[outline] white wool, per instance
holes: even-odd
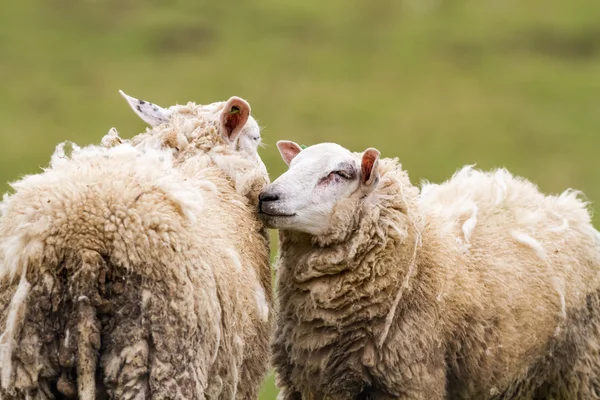
[[[408,235],[406,228],[403,230],[402,230],[394,223],[390,221],[389,221],[387,225],[398,235],[398,238],[403,239],[401,238],[406,238]]]
[[[545,250],[541,244],[536,240],[532,237],[522,232],[516,231],[511,231],[511,236],[520,243],[529,247],[533,249],[538,257],[545,262],[547,259],[547,254]]]
[[[231,400],[235,400],[237,395],[239,377],[238,368],[238,364],[239,360],[232,358],[231,363],[231,369],[232,375],[234,379],[232,383],[232,395]]]
[[[202,196],[198,191],[188,185],[184,186],[174,181],[173,174],[178,174],[172,167],[172,157],[169,151],[165,150],[149,149],[143,152],[126,143],[110,148],[106,148],[98,146],[88,146],[81,148],[73,144],[71,153],[67,156],[64,148],[67,142],[58,144],[50,162],[50,168],[46,169],[44,174],[29,175],[12,185],[15,190],[27,187],[41,186],[46,187],[50,184],[60,185],[65,192],[68,188],[64,181],[64,176],[77,169],[92,168],[97,164],[106,162],[111,159],[117,161],[134,161],[139,170],[153,170],[157,166],[164,172],[164,176],[158,180],[158,186],[170,200],[179,206],[190,223],[196,222],[195,214],[201,211],[204,203]],[[30,256],[38,254],[43,246],[42,241],[30,236],[33,231],[41,234],[48,229],[47,221],[41,218],[39,210],[28,207],[22,215],[21,224],[23,228],[29,227],[29,236],[26,237],[20,234],[5,238],[0,245],[0,254],[3,254],[3,261],[0,267],[0,280],[8,277],[12,280]],[[9,207],[12,197],[4,195],[3,208]],[[214,184],[206,182],[203,187],[211,188]]]
[[[3,262],[0,266],[0,281],[1,281],[8,277],[8,279],[12,281],[18,273],[22,273],[30,258],[39,254],[43,247],[42,241],[35,238],[28,238],[23,234],[19,234],[8,237],[0,247],[0,253],[3,254]]]
[[[189,222],[193,224],[196,223],[196,215],[201,213],[204,205],[204,199],[198,191],[188,185],[182,185],[177,182],[172,181],[171,177],[167,176],[158,182],[157,187],[164,191],[165,194],[168,198],[179,206]]]
[[[65,175],[75,170],[95,169],[99,165],[110,160],[125,162],[135,162],[140,170],[155,170],[156,166],[166,172],[173,170],[173,158],[170,150],[149,148],[143,151],[137,149],[127,142],[110,148],[92,145],[81,148],[73,144],[71,153],[67,156],[63,148],[67,142],[63,142],[57,146],[51,160],[49,168],[44,169],[45,173],[26,176],[21,180],[10,185],[17,191],[24,187],[45,186],[55,184],[67,189],[64,182]]]
[[[438,206],[446,210],[449,204],[455,209],[461,209],[464,201],[473,201],[478,203],[482,199],[486,204],[493,205],[499,205],[508,199],[509,191],[509,185],[514,179],[510,173],[504,169],[499,169],[489,173],[480,171],[473,168],[473,165],[469,165],[460,169],[453,175],[451,179],[441,184],[434,184],[424,181],[421,191],[421,199],[423,204],[433,207]]]
[[[566,311],[566,304],[564,292],[564,286],[562,282],[556,276],[552,278],[552,283],[555,289],[559,296],[560,306],[560,314],[561,320],[558,324],[555,331],[555,336],[559,336],[560,330],[561,322],[565,320],[567,316]]]
[[[527,199],[518,198],[519,192],[511,188],[519,189],[519,181],[515,178],[505,169],[499,169],[490,174],[475,170],[471,166],[466,166],[454,174],[450,180],[451,186],[433,184],[423,181],[419,200],[426,210],[435,214],[443,215],[449,223],[445,227],[451,227],[450,222],[465,216],[466,212],[470,213],[470,217],[462,224],[462,231],[468,244],[477,221],[477,215],[481,207],[498,206],[508,201],[512,202],[519,201],[519,204],[527,204]],[[515,229],[510,232],[511,236],[518,242],[532,249],[538,258],[544,262],[548,261],[548,254],[540,242],[518,228],[528,229],[541,223],[548,219],[548,214],[553,216],[559,222],[553,227],[549,228],[549,232],[565,232],[571,228],[570,220],[580,220],[587,217],[587,212],[578,198],[582,194],[573,190],[568,190],[556,197],[556,205],[571,212],[578,210],[580,214],[563,215],[551,210],[543,204],[537,204],[537,210],[529,207],[517,207],[513,209],[516,221]],[[554,277],[553,284],[560,299],[561,310],[560,314],[563,319],[566,315],[566,307],[564,289]],[[443,282],[441,292],[437,295],[437,300],[442,301],[445,283]],[[478,207],[476,203],[480,198],[484,204]],[[594,232],[600,244],[600,232]],[[485,197],[488,192],[490,197]],[[460,239],[456,239],[460,245]],[[475,194],[480,197],[475,198]]]
[[[265,180],[266,172],[266,168],[260,159],[250,160],[230,155],[224,155],[217,152],[208,153],[214,162],[220,169],[226,173],[233,182],[238,194],[245,195],[250,192],[252,187],[257,184],[263,185],[269,183]]]
[[[558,219],[562,219],[562,221],[561,225],[554,227],[549,229],[550,232],[561,232],[567,230],[569,227],[569,223],[567,219],[566,218],[562,218],[555,212],[551,212],[551,214],[555,216]]]
[[[79,150],[78,146],[71,142],[66,141],[58,144],[55,148],[55,150],[51,157],[50,166],[54,168],[64,164],[70,157],[66,154],[65,149],[65,145],[71,144],[73,153],[74,151]]]
[[[31,286],[25,276],[25,270],[24,270],[19,284],[10,304],[4,333],[0,337],[0,366],[2,366],[1,381],[3,389],[8,389],[11,383],[13,363],[12,362],[12,354],[15,343],[15,334],[20,328],[25,316],[26,306],[26,302]]]
[[[2,263],[0,266],[0,281],[9,275],[12,280],[17,270],[20,263],[20,259],[19,255],[23,247],[24,238],[23,235],[14,235],[4,240],[4,241],[1,245],[0,252],[3,256]]]
[[[511,231],[512,237],[520,243],[533,249],[538,257],[545,262],[548,261],[548,256],[542,245],[536,240],[530,236],[522,232],[515,231]],[[551,279],[553,286],[559,297],[561,321],[566,319],[566,303],[564,291],[564,284],[557,276],[553,276]],[[555,337],[560,333],[560,327],[561,323],[560,321],[555,330]]]
[[[558,197],[556,202],[560,205],[567,205],[573,201],[573,200],[577,200],[580,197],[584,197],[581,191],[569,188],[561,193]]]
[[[8,193],[5,193],[3,196],[2,200],[0,203],[0,218],[4,213],[6,208],[10,197]]]
[[[420,195],[420,199],[424,198],[425,197],[429,194],[436,188],[439,187],[437,186],[439,185],[430,183],[429,181],[423,180],[421,184]]]
[[[263,322],[267,322],[269,317],[269,307],[266,298],[264,290],[259,283],[255,288],[255,296],[257,307],[258,312],[260,317]]]
[[[452,180],[457,179],[466,179],[470,177],[473,173],[481,173],[478,171],[474,170],[475,163],[470,165],[467,165],[463,167],[463,168],[459,170],[453,175]]]
[[[64,147],[66,141],[58,145],[52,157],[50,165],[52,169],[56,169],[62,166],[69,165],[72,161],[79,162],[96,158],[101,157],[105,159],[132,160],[136,160],[140,162],[149,162],[156,163],[163,168],[167,169],[172,167],[172,154],[168,149],[154,148],[149,148],[142,151],[134,147],[130,143],[125,143],[109,148],[91,145],[81,148],[72,144],[73,149],[70,155],[66,156],[64,152]]]
[[[218,190],[217,186],[213,183],[209,181],[201,181],[196,183],[198,187],[198,188],[203,189],[207,191],[211,192],[214,194],[218,194]]]
[[[419,201],[426,215],[440,217],[449,222],[440,226],[441,234],[453,234],[457,227],[461,232],[461,238],[456,240],[461,252],[468,250],[471,237],[479,219],[484,217],[496,207],[505,203],[505,207],[509,207],[509,201],[515,201],[508,196],[518,192],[512,188],[517,181],[506,169],[499,169],[492,172],[483,172],[475,169],[470,165],[462,168],[455,173],[450,180],[438,185],[427,183],[423,184]],[[531,226],[545,217],[543,213],[532,213],[530,209],[514,208],[513,211],[520,226]],[[459,220],[461,225],[456,224]]]
[[[231,200],[231,204],[236,204],[237,206],[244,207],[246,204],[240,201],[236,200]]]
[[[499,169],[494,174],[494,182],[495,180],[497,194],[496,199],[496,205],[499,205],[506,199],[508,186],[507,185],[507,181],[510,175],[505,169]]]
[[[546,213],[542,208],[538,206],[534,211],[528,208],[519,208],[513,211],[517,222],[517,225],[525,229],[536,226],[540,223],[547,219]]]
[[[226,251],[230,258],[237,272],[242,272],[242,265],[240,261],[240,259],[237,252],[233,249],[229,247]]]
[[[464,223],[462,227],[462,230],[464,234],[465,240],[468,244],[470,241],[471,235],[476,225],[477,221],[477,205],[473,203],[471,206],[471,211],[472,213],[470,217]]]

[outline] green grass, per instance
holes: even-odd
[[[6,2],[0,15],[0,181],[8,191],[6,183],[46,165],[56,143],[69,139],[79,144],[96,143],[112,125],[129,138],[144,128],[117,93],[118,89],[165,106],[190,100],[207,103],[238,95],[248,100],[263,129],[263,139],[268,145],[261,154],[274,179],[284,170],[273,143],[284,138],[307,144],[334,140],[357,152],[371,146],[379,148],[384,156],[399,157],[414,182],[444,180],[463,164],[477,163],[481,169],[502,166],[537,183],[545,192],[559,192],[570,187],[583,190],[593,205],[600,200],[600,61],[600,3],[596,0],[406,0],[256,1],[252,2],[105,0],[33,0]],[[273,399],[276,391],[270,380],[260,399]]]

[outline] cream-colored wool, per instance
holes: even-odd
[[[276,332],[272,350],[282,399],[600,399],[600,243],[586,206],[572,190],[557,196],[544,196],[534,185],[503,170],[486,173],[467,167],[442,184],[414,187],[396,159],[381,159],[377,167],[380,182],[367,195],[360,187],[339,199],[330,216],[320,216],[331,228],[323,235],[310,235],[292,221],[304,211],[286,205],[311,190],[307,184],[297,191],[290,186],[310,167],[291,164],[290,170],[263,191],[263,217],[271,227],[281,227],[277,277]],[[327,143],[302,150],[287,143],[279,147],[288,164],[296,151],[317,163],[322,159],[333,165],[338,153],[328,151]],[[360,168],[361,155],[349,153],[348,160]],[[328,190],[318,186],[312,197],[327,196]],[[349,181],[336,178],[339,185],[350,185]],[[327,177],[330,170],[323,170],[321,176]]]
[[[170,107],[168,119],[130,140],[119,139],[116,130],[111,130],[100,146],[76,147],[68,155],[60,144],[47,169],[13,184],[16,193],[3,199],[0,223],[0,397],[4,399],[48,398],[181,399],[255,399],[268,367],[272,293],[267,232],[256,216],[254,198],[269,179],[256,151],[258,127],[253,119],[241,120],[232,142],[225,136],[220,117],[230,102],[203,106],[189,105]],[[247,106],[245,102],[236,99],[236,105]]]

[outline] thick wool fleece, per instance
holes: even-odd
[[[557,196],[543,196],[534,185],[500,170],[489,174],[466,168],[442,185],[425,185],[421,194],[395,160],[385,159],[380,162],[381,181],[375,191],[365,199],[342,202],[336,210],[332,234],[322,238],[289,231],[280,231],[280,253],[277,270],[278,303],[277,326],[273,348],[281,399],[569,399],[600,399],[600,236],[592,226],[586,206],[573,191]]]
[[[187,399],[255,399],[268,366],[272,298],[268,240],[264,227],[256,217],[249,190],[257,190],[268,181],[262,164],[237,151],[228,148],[214,128],[201,128],[202,122],[188,120],[186,130],[164,124],[128,143],[103,143],[116,146],[77,148],[68,157],[59,145],[48,170],[13,184],[16,193],[4,199],[0,224],[0,333],[0,397],[6,399],[44,398]],[[167,144],[140,146],[143,141],[158,137],[167,131],[186,141],[185,146]],[[227,160],[227,170],[218,166]]]

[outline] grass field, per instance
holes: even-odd
[[[114,125],[124,137],[131,137],[145,128],[118,95],[117,90],[166,106],[191,100],[202,103],[224,100],[235,94],[248,100],[263,129],[263,158],[274,179],[284,170],[273,143],[284,137],[306,145],[331,140],[357,151],[371,146],[379,148],[384,156],[399,157],[414,183],[425,178],[435,182],[447,178],[462,165],[476,163],[481,169],[502,166],[537,183],[546,192],[558,192],[570,187],[583,190],[597,210],[600,197],[600,4],[597,0],[405,0],[305,0],[293,2],[262,0],[252,2],[105,0],[27,0],[4,2],[0,16],[0,176],[3,191],[10,190],[6,182],[37,171],[47,163],[56,144],[67,139],[80,144],[96,143]],[[274,399],[276,391],[270,379],[260,399]]]

